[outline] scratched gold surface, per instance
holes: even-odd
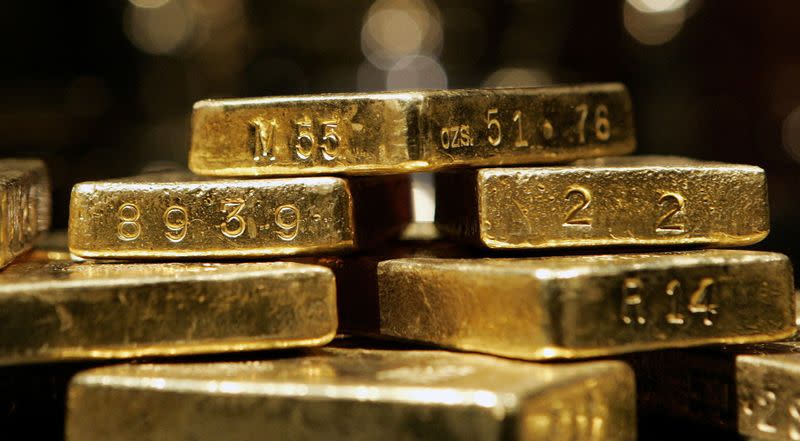
[[[330,270],[316,266],[291,263],[233,263],[229,264],[183,263],[134,264],[122,263],[95,264],[66,261],[23,261],[9,266],[0,273],[0,365],[63,361],[75,359],[95,359],[227,352],[322,345],[330,341],[336,332],[335,281]]]
[[[689,252],[507,259],[400,259],[381,262],[378,266],[380,334],[387,337],[423,342],[451,348],[526,359],[580,358],[673,347],[683,347],[715,343],[743,343],[767,341],[791,336],[795,331],[794,300],[792,269],[787,256],[775,253],[733,250],[702,250]]]
[[[86,371],[75,377],[69,389],[67,441],[132,440],[256,441],[264,439],[346,441],[369,440],[542,440],[604,440],[631,441],[635,439],[635,383],[629,368],[620,362],[609,361],[560,365],[539,365],[476,355],[456,354],[437,351],[403,351],[340,349],[323,349],[302,357],[236,363],[117,366]]]
[[[164,173],[109,181],[80,183],[73,188],[70,207],[69,238],[70,251],[76,255],[89,258],[126,258],[149,259],[214,257],[240,258],[317,253],[337,253],[370,246],[400,233],[410,218],[409,180],[406,176],[371,177],[346,179],[331,177],[316,177],[249,180],[204,179],[185,173]]]
[[[51,200],[50,185],[46,167],[42,161],[33,159],[1,159],[0,164],[0,267],[6,266],[15,258],[29,249],[39,234],[49,228],[51,220]]]
[[[457,166],[503,165],[560,162],[588,157],[630,153],[635,147],[630,96],[623,85],[614,83],[538,88],[439,90],[346,94],[337,94],[200,101],[194,105],[189,165],[193,172],[203,175],[234,176],[264,176],[344,173],[349,174],[390,174],[441,169]]]
[[[490,249],[520,249],[599,246],[668,245],[734,246],[751,244],[762,240],[769,233],[769,214],[766,179],[763,169],[753,166],[720,163],[664,156],[602,158],[578,161],[568,166],[529,168],[499,168],[438,174],[437,179],[436,221],[439,228],[450,236]]]

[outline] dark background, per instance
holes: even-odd
[[[797,204],[800,138],[800,2],[732,0],[515,1],[395,0],[361,1],[129,0],[112,2],[5,2],[0,13],[0,156],[38,156],[48,160],[54,180],[56,227],[65,228],[70,187],[78,181],[134,174],[153,160],[186,163],[191,105],[201,98],[371,90],[391,88],[537,85],[582,81],[622,81],[633,95],[640,153],[665,153],[760,165],[768,171],[773,233],[759,248],[785,251],[797,261],[800,249],[796,241],[800,211]]]

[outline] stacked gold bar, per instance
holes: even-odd
[[[631,100],[619,83],[567,87],[398,92],[199,101],[195,106],[188,171],[148,173],[129,178],[80,183],[73,188],[66,244],[43,244],[0,272],[0,366],[18,376],[17,366],[77,362],[70,372],[119,359],[155,358],[158,363],[102,367],[77,374],[69,389],[66,438],[73,441],[120,439],[250,440],[268,435],[277,439],[329,439],[634,440],[637,434],[637,390],[632,370],[620,361],[575,360],[625,355],[641,375],[656,350],[720,344],[766,343],[795,334],[795,302],[791,263],[778,253],[720,249],[757,243],[770,231],[765,172],[757,167],[662,156],[625,157],[635,149]],[[46,173],[19,162],[0,163],[4,213],[0,242],[7,261],[29,248],[34,235],[47,228]],[[739,381],[743,405],[739,423],[743,434],[791,432],[792,401],[772,389],[773,380]],[[436,171],[436,233],[405,230],[411,218],[409,172]],[[787,360],[742,359],[740,369],[747,380],[773,368],[791,391],[792,368]],[[786,405],[791,417],[766,423],[758,409],[762,402]],[[665,399],[658,374],[638,403]]]

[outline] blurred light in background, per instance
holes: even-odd
[[[173,0],[160,1],[150,0],[130,0],[124,19],[126,34],[132,43],[142,51],[150,54],[159,55],[174,53],[187,41],[191,34],[193,26],[192,17],[183,1]]]
[[[671,41],[681,30],[687,18],[697,9],[697,5],[689,0],[626,0],[623,7],[623,20],[624,26],[628,33],[641,44],[650,45],[660,45]]]
[[[542,86],[554,83],[551,75],[547,70],[532,68],[504,67],[493,72],[483,81],[483,86],[488,87],[521,87]]]
[[[394,90],[401,89],[426,88],[447,88],[447,76],[441,64],[436,60],[430,57],[418,55],[401,58],[388,73],[386,77],[386,89]]]
[[[377,0],[367,11],[361,34],[361,45],[363,53],[372,64],[384,70],[389,70],[402,58],[413,55],[421,55],[436,56],[440,53],[443,41],[443,35],[440,14],[438,9],[432,2],[423,0]]]
[[[376,0],[366,12],[361,32],[361,48],[365,57],[375,69],[371,69],[362,65],[358,72],[358,85],[361,90],[417,88],[443,88],[447,86],[447,76],[438,58],[443,46],[443,34],[441,13],[434,3],[428,0]]]

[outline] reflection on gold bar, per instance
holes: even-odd
[[[462,165],[470,166],[562,162],[579,158],[628,153],[634,150],[635,144],[630,97],[622,84],[598,84],[564,87],[451,90],[319,95],[200,101],[194,105],[190,168],[198,174],[225,176],[263,176],[343,173],[354,174],[386,174],[433,170]]]
[[[7,265],[16,257],[30,248],[39,233],[45,231],[49,228],[51,219],[51,199],[49,179],[45,165],[42,161],[30,159],[6,159],[0,161],[0,267]]]
[[[742,343],[766,341],[787,337],[794,333],[794,299],[792,269],[787,257],[777,253],[725,250],[705,250],[692,252],[515,259],[401,259],[382,262],[378,265],[380,332],[384,336],[435,344],[447,347],[526,359],[572,358],[600,356],[626,352],[717,343]]]
[[[370,246],[401,232],[410,219],[409,182],[406,176],[343,179],[332,177],[256,180],[209,180],[182,173],[166,173],[111,181],[82,183],[74,187],[71,200],[69,233],[70,249],[77,256],[93,258],[128,258],[151,259],[199,257],[256,257],[299,254],[343,252],[359,246]]]
[[[292,263],[181,264],[177,263],[142,264],[98,264],[63,261],[25,261],[11,265],[0,273],[0,365],[80,359],[109,358],[226,352],[321,345],[331,341],[336,331],[335,282],[329,269]]]
[[[324,349],[305,357],[242,363],[116,366],[88,371],[75,377],[69,389],[67,440],[72,441],[128,441],[182,439],[201,441],[272,439],[291,440],[520,440],[606,440],[631,441],[635,439],[635,407],[634,380],[628,367],[619,362],[598,362],[563,365],[539,365],[476,355],[453,354],[439,351],[399,351],[343,349]]]
[[[581,161],[569,166],[532,168],[501,168],[439,174],[436,181],[437,199],[436,221],[441,230],[453,236],[487,248],[510,249],[629,245],[705,245],[724,246],[752,244],[763,239],[769,232],[769,217],[765,174],[760,167],[697,161],[676,157],[643,156],[605,158]]]

